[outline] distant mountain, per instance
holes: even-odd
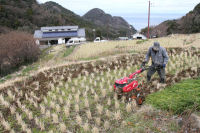
[[[176,20],[169,20],[162,23],[154,27],[151,27],[150,34],[153,36],[157,35],[158,36],[166,36],[170,34],[177,34],[175,33],[184,34],[196,33],[200,32],[200,4],[199,4],[193,9],[195,10],[191,11],[181,18]],[[146,28],[141,31],[145,34],[147,34],[147,28]]]
[[[53,20],[58,21],[53,25],[67,25],[65,24],[70,25],[78,25],[82,27],[91,28],[95,27],[95,25],[93,23],[86,21],[80,17],[80,16],[69,10],[54,2],[47,2],[45,3],[40,5],[44,10],[49,12],[51,15],[55,17],[55,19]]]
[[[54,2],[47,2],[43,4],[39,4],[36,0],[0,0],[0,29],[0,33],[5,32],[9,29],[19,30],[26,31],[33,33],[33,31],[40,28],[40,27],[47,26],[71,25],[78,25],[79,27],[86,28],[86,34],[89,39],[93,39],[93,29],[97,29],[97,35],[106,36],[110,38],[114,38],[118,36],[118,34],[115,34],[119,31],[113,28],[108,30],[105,26],[96,24],[90,21],[84,19],[80,16],[76,14],[71,11],[66,9],[60,5]],[[129,33],[129,30],[125,31],[124,29],[124,32]]]
[[[96,27],[93,23],[86,21],[79,16],[72,12],[64,8],[58,4],[54,2],[47,2],[44,4],[38,4],[36,0],[0,0],[0,27],[8,27],[15,30],[22,30],[32,32],[40,27],[44,26],[48,26],[69,25],[79,25],[80,27],[84,27],[88,29],[95,27]]]
[[[123,34],[123,33],[128,31],[129,33],[126,34],[135,33],[136,31],[137,30],[121,17],[113,16],[109,15],[111,14],[106,14],[103,10],[96,8],[95,8],[91,10],[86,13],[83,17],[84,19],[88,21],[93,22],[97,25],[105,27],[110,30],[115,32],[117,34]]]

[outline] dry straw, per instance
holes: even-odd
[[[101,124],[101,120],[98,116],[96,119],[95,117],[95,121],[98,126],[102,125]]]
[[[108,98],[107,105],[110,106],[111,104],[111,100],[112,99]]]
[[[87,132],[89,131],[90,127],[88,123],[85,123],[83,126],[84,131]]]
[[[98,106],[96,106],[98,114],[100,114],[100,116],[103,112],[103,106],[99,104],[96,105]]]
[[[114,113],[114,117],[116,120],[120,120],[121,118],[121,111],[119,109],[118,111]]]
[[[92,118],[91,111],[89,110],[87,110],[86,113],[88,119],[91,120]]]
[[[60,131],[64,133],[64,131],[65,133],[67,129],[65,124],[64,123],[60,123],[59,125],[60,129]]]
[[[53,113],[52,115],[53,123],[59,123],[58,116],[57,114]]]
[[[107,121],[105,121],[104,123],[104,127],[107,131],[110,127],[110,123]]]
[[[82,124],[82,119],[79,114],[78,116],[77,114],[76,119],[76,121],[79,126],[83,125]]]
[[[77,104],[75,104],[75,110],[77,114],[79,111],[79,105]]]
[[[93,133],[99,133],[99,129],[97,127],[93,127],[92,132]]]
[[[85,98],[84,103],[85,107],[88,108],[89,108],[89,102],[87,98]]]
[[[132,110],[132,107],[130,103],[129,102],[126,106],[126,110],[129,114]]]

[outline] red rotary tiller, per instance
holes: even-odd
[[[143,101],[144,103],[145,98],[143,94],[143,83],[139,83],[137,78],[139,74],[140,74],[146,70],[150,69],[148,68],[150,67],[144,67],[139,70],[138,69],[135,73],[131,73],[133,74],[129,75],[129,77],[125,77],[121,79],[116,80],[114,86],[114,90],[117,94],[119,99],[123,96],[125,96],[127,101],[133,100],[137,100],[136,101],[138,105],[142,105]]]

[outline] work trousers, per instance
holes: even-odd
[[[147,73],[147,81],[149,82],[150,81],[153,74],[155,74],[156,70],[157,71],[160,78],[160,83],[165,83],[165,68],[161,68],[157,69],[156,68],[152,66],[152,68],[151,66]]]

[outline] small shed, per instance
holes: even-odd
[[[117,39],[122,40],[128,40],[130,38],[126,37],[120,37]]]
[[[133,35],[132,34],[133,39],[137,39],[146,40],[148,38],[142,34],[138,33],[137,33]]]

